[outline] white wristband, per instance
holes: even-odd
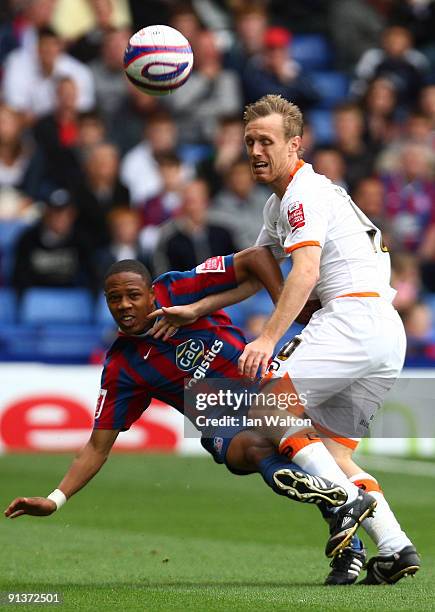
[[[46,497],[51,500],[55,503],[57,508],[56,509],[58,510],[66,503],[67,499],[64,493],[59,489],[56,489]]]

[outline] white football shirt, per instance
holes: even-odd
[[[262,246],[269,246],[277,259],[289,256],[295,250],[304,246],[319,246],[322,250],[320,265],[320,276],[312,295],[316,295],[324,306],[332,299],[350,294],[377,294],[391,302],[396,292],[390,285],[391,267],[390,256],[383,246],[381,232],[356,205],[344,189],[335,185],[323,175],[315,173],[311,165],[300,160],[281,201],[274,193],[268,200],[264,209],[264,225],[255,244]]]

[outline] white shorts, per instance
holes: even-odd
[[[360,438],[368,435],[370,424],[388,392],[398,377],[403,366],[406,348],[406,338],[402,322],[397,312],[390,303],[381,298],[349,298],[332,299],[325,307],[314,313],[309,323],[298,337],[300,342],[289,356],[278,354],[270,365],[269,370],[274,378],[288,375],[305,407],[305,412],[320,431],[342,439],[347,446],[355,448]]]

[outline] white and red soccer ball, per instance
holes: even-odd
[[[165,95],[178,88],[185,83],[191,72],[193,65],[193,54],[188,40],[177,30],[165,25],[154,25],[142,29],[131,37],[124,55],[124,67],[127,78],[138,88],[145,93],[152,95]]]

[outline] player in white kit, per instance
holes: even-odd
[[[378,547],[378,556],[368,561],[366,584],[394,583],[419,569],[420,561],[414,547],[401,528],[389,507],[376,480],[353,462],[352,454],[360,438],[368,433],[369,424],[403,366],[406,340],[401,320],[391,303],[395,292],[390,286],[390,257],[382,242],[381,233],[353,202],[345,191],[314,171],[311,165],[300,159],[303,119],[299,108],[279,96],[268,95],[245,109],[245,141],[255,181],[270,185],[274,193],[267,202],[264,211],[264,225],[256,244],[269,247],[278,260],[291,255],[292,267],[275,310],[260,336],[246,347],[239,361],[240,373],[254,378],[259,368],[264,375],[276,344],[293,322],[309,299],[318,299],[322,307],[315,312],[300,336],[282,350],[271,364],[267,376],[284,377],[299,394],[309,398],[304,412],[310,417],[317,431],[327,435],[322,442],[312,436],[312,431],[290,428],[282,439],[280,450],[313,475],[324,476],[346,488],[350,501],[355,500],[359,487],[370,493],[378,502],[375,516],[364,520],[362,525]],[[364,552],[348,546],[334,560],[328,584],[351,583],[356,580],[365,559]],[[354,522],[351,503],[332,518],[327,552]]]

